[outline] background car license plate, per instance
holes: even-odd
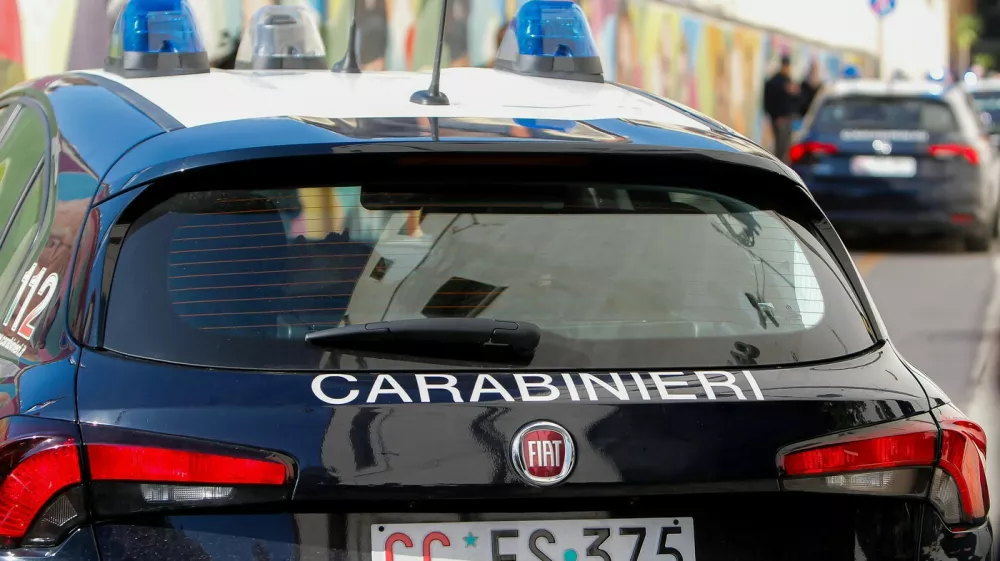
[[[886,157],[856,156],[851,159],[850,165],[852,174],[856,175],[886,177],[912,177],[916,175],[917,163],[913,157]]]
[[[372,561],[695,561],[693,518],[672,518],[596,520],[555,520],[549,521],[391,524],[371,525]]]

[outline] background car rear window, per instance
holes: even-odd
[[[121,247],[111,288],[104,346],[122,353],[173,362],[219,366],[300,370],[331,367],[329,352],[304,343],[307,332],[341,325],[426,317],[483,317],[534,322],[544,331],[532,368],[600,368],[790,363],[834,358],[865,349],[874,342],[839,267],[808,228],[774,212],[701,191],[655,187],[570,185],[561,190],[563,200],[518,199],[517,192],[531,193],[530,186],[511,187],[503,209],[473,200],[437,202],[435,207],[388,210],[364,207],[361,187],[306,188],[286,191],[222,191],[175,195],[134,222]],[[388,369],[415,367],[403,360],[386,360],[366,367]]]
[[[834,132],[847,129],[904,130],[922,130],[931,133],[942,133],[957,132],[959,128],[954,114],[949,106],[944,102],[932,99],[899,97],[859,97],[830,98],[823,103],[816,116],[814,126],[818,130]]]
[[[976,92],[972,94],[975,103],[979,111],[988,113],[992,119],[992,128],[995,128],[1000,122],[1000,92]]]

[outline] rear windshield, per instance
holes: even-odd
[[[958,124],[950,107],[945,103],[934,99],[898,97],[863,97],[859,96],[828,99],[823,104],[815,117],[814,128],[826,132],[837,132],[849,129],[878,130],[918,130],[930,133],[949,133],[958,131]]]
[[[830,359],[866,349],[874,343],[857,303],[836,262],[809,228],[770,210],[704,191],[656,186],[575,184],[475,186],[443,192],[424,186],[411,193],[385,192],[378,186],[312,187],[279,191],[240,190],[177,194],[134,221],[120,248],[110,296],[103,344],[120,353],[180,363],[257,369],[412,369],[429,365],[403,357],[356,360],[303,342],[308,332],[345,325],[416,318],[475,317],[535,323],[543,332],[531,368],[642,368],[780,364]],[[432,368],[470,369],[470,365],[435,363]],[[403,199],[406,205],[385,205]]]

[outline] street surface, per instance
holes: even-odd
[[[940,246],[888,247],[852,251],[856,266],[863,277],[887,328],[892,341],[909,362],[934,380],[970,418],[981,424],[987,430],[990,484],[994,505],[1000,498],[1000,400],[1000,287],[1000,249],[990,253],[965,253],[944,244]],[[1000,516],[999,509],[992,509],[995,528]]]

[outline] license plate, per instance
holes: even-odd
[[[599,520],[556,520],[546,521],[388,524],[371,526],[372,561],[695,561],[693,518],[662,518]]]
[[[912,177],[916,175],[917,163],[914,158],[906,157],[886,157],[856,156],[851,159],[850,165],[852,174],[857,175],[883,177]]]

